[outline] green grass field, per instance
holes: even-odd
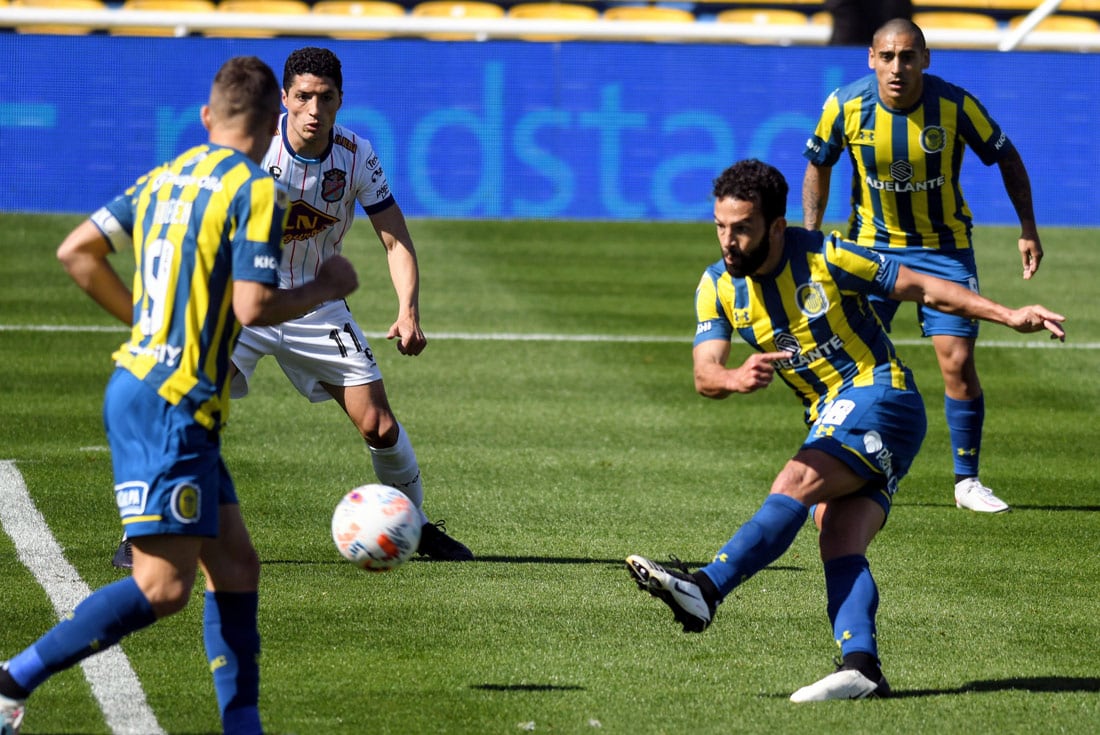
[[[899,491],[890,521],[869,554],[880,589],[879,644],[896,699],[797,706],[786,701],[792,691],[830,672],[834,653],[814,530],[806,526],[787,555],[731,595],[706,634],[683,635],[662,604],[635,589],[621,562],[630,552],[703,564],[764,498],[773,476],[803,438],[799,403],[784,386],[716,403],[694,395],[691,377],[692,293],[702,269],[718,255],[711,225],[413,221],[423,274],[423,321],[432,343],[419,358],[403,358],[379,337],[374,339],[394,407],[412,437],[424,469],[427,510],[480,557],[469,565],[412,561],[391,574],[366,574],[338,558],[327,531],[331,510],[344,491],[374,479],[361,441],[335,404],[311,405],[296,393],[272,361],[263,362],[251,397],[235,404],[224,447],[261,558],[262,713],[270,733],[712,733],[1094,733],[1100,722],[1100,482],[1097,478],[1100,314],[1092,282],[1100,267],[1096,230],[1045,229],[1047,259],[1033,282],[1022,282],[1013,230],[987,227],[976,235],[985,293],[1014,305],[1039,301],[1070,316],[1064,346],[987,324],[978,358],[988,405],[982,478],[1015,507],[1012,513],[991,518],[955,510],[940,377],[929,345],[918,342],[908,306],[896,334],[926,396],[930,421],[923,452]],[[102,391],[123,333],[66,277],[52,253],[77,218],[0,215],[0,460],[12,460],[70,563],[93,589],[121,576],[108,562],[120,535],[100,414]],[[201,642],[201,596],[186,610],[122,644],[162,728],[172,734],[217,732],[220,726]],[[22,649],[57,619],[45,593],[0,533],[0,659]],[[29,701],[25,733],[111,733],[80,668],[51,678]],[[386,330],[395,310],[381,250],[367,224],[358,224],[346,250],[360,268],[362,287],[351,303],[365,330]]]

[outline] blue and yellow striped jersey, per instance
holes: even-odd
[[[713,339],[731,340],[734,330],[752,347],[760,352],[787,351],[793,357],[776,363],[777,374],[798,394],[806,408],[807,424],[815,421],[823,407],[846,388],[877,385],[916,390],[911,371],[899,361],[894,347],[868,302],[865,294],[889,295],[896,281],[899,265],[894,260],[840,238],[839,233],[828,234],[787,227],[785,238],[785,257],[773,274],[733,279],[721,258],[705,271],[696,290],[697,327],[694,345]]]
[[[240,329],[232,309],[233,280],[250,280],[276,287],[287,198],[273,178],[241,152],[205,143],[141,177],[133,186],[91,216],[115,251],[133,244],[136,267],[133,281],[134,309],[131,336],[113,356],[118,366],[131,372],[170,403],[189,411],[198,423],[212,430],[220,427],[228,417],[230,355]]]
[[[814,165],[833,166],[846,146],[853,165],[849,238],[867,247],[913,247],[950,250],[970,247],[972,216],[959,187],[959,173],[966,145],[970,146],[985,165],[992,165],[1013,149],[1010,141],[980,103],[965,90],[933,75],[924,74],[922,98],[909,110],[890,110],[879,100],[876,76],[869,75],[834,92],[826,101],[815,132],[807,142],[804,156]]]

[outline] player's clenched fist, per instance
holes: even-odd
[[[786,352],[770,352],[766,353],[752,353],[741,366],[733,371],[734,384],[730,389],[741,393],[749,393],[767,387],[774,380],[775,370],[774,361],[790,359],[792,353]]]
[[[322,262],[316,280],[325,283],[332,291],[332,299],[343,298],[358,288],[358,277],[353,265],[348,259],[340,255],[335,255]]]

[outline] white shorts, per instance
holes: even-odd
[[[381,380],[381,374],[368,342],[344,301],[340,300],[327,303],[304,316],[273,326],[243,328],[231,359],[239,371],[231,381],[231,398],[239,398],[248,394],[250,379],[259,360],[266,355],[275,356],[281,368],[300,393],[316,403],[332,398],[320,383],[341,386],[363,385]]]

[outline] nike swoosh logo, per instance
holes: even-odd
[[[680,581],[676,581],[674,584],[674,589],[695,599],[702,600],[702,598],[698,587],[694,585],[690,587],[686,586]]]

